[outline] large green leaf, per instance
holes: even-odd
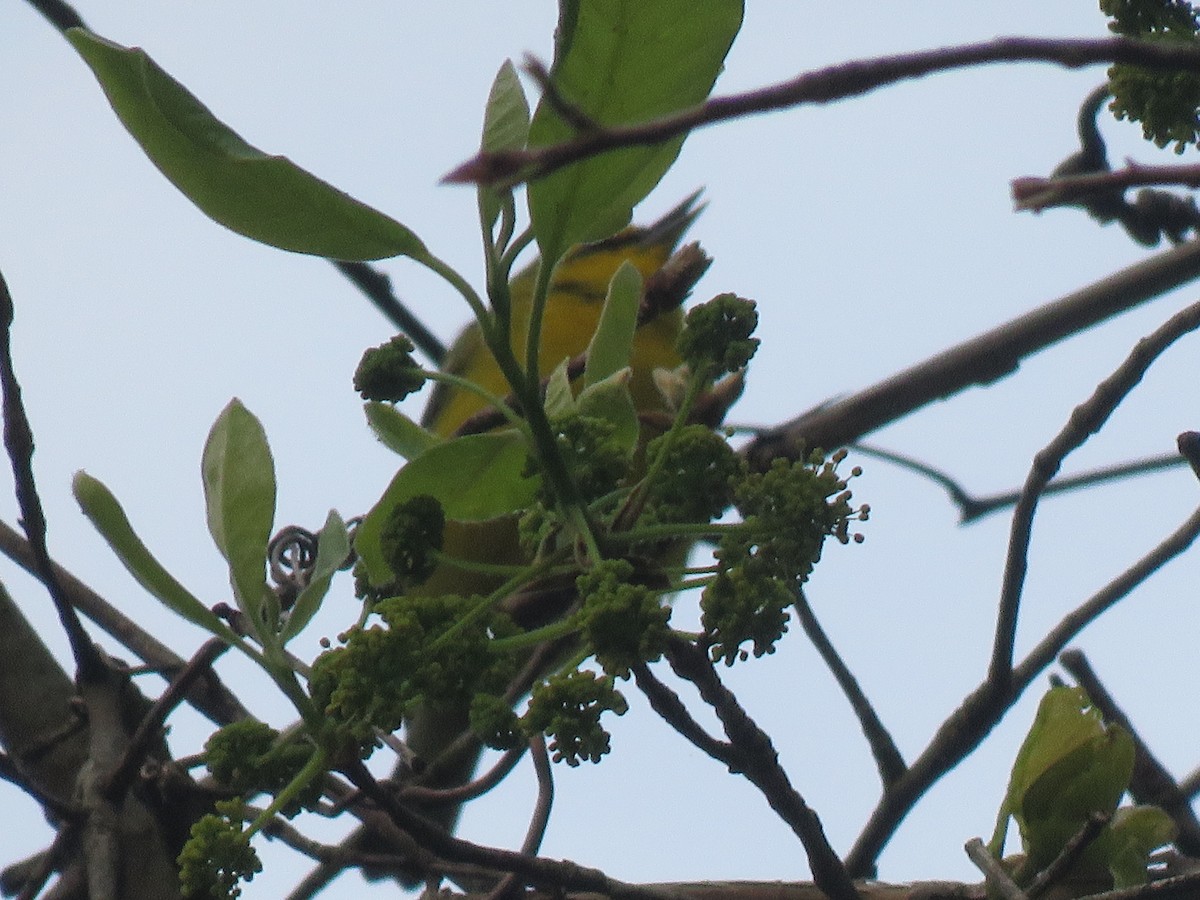
[[[474,522],[489,520],[525,508],[533,500],[538,481],[523,474],[529,449],[524,437],[517,431],[510,430],[461,437],[439,444],[411,461],[398,472],[380,500],[364,519],[356,532],[355,547],[373,584],[382,585],[393,579],[380,547],[382,530],[396,507],[416,496],[429,495],[441,502],[447,519]]]
[[[552,75],[558,93],[596,123],[609,126],[647,121],[699,103],[708,96],[742,20],[743,0],[562,0]],[[572,244],[612,234],[630,221],[633,207],[655,186],[679,154],[683,137],[662,144],[613,151],[569,166],[530,184],[528,191],[531,220],[544,259],[555,260]],[[544,146],[572,139],[577,130],[544,98],[535,112],[529,135],[529,146]]]
[[[164,71],[141,48],[127,48],[74,27],[66,35],[97,77],[118,117],[160,171],[205,214],[235,232],[281,249],[343,260],[367,260],[402,255],[422,258],[428,255],[423,243],[405,226],[344,193],[280,156],[264,155],[215,117],[196,97]]]
[[[274,596],[265,581],[267,549],[275,512],[276,486],[273,461],[262,424],[235,398],[226,406],[211,429],[203,452],[202,469],[209,530],[217,546],[229,564],[231,585],[238,605],[251,621],[252,626],[264,642],[273,630],[271,607]]]
[[[1018,824],[1027,856],[1036,867],[1052,860],[1093,813],[1112,814],[1128,786],[1135,756],[1132,739],[1123,729],[1106,725],[1081,688],[1056,687],[1049,690],[1040,703],[1034,723],[1017,756],[990,848],[996,856],[1002,851],[1008,818],[1012,817]]]
[[[82,510],[133,577],[152,595],[177,614],[232,644],[237,643],[237,637],[212,611],[193,595],[160,564],[136,534],[119,502],[103,483],[81,471],[75,475],[72,485],[74,495]]]

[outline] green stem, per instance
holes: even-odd
[[[447,264],[432,254],[427,254],[414,259],[440,276],[459,292],[470,306],[473,314],[482,324],[488,317],[487,307],[474,289],[459,273]]]
[[[316,778],[324,773],[326,762],[325,751],[315,747],[313,753],[299,773],[292,779],[286,787],[277,794],[271,804],[248,826],[247,837],[253,836],[263,828]]]
[[[504,402],[504,398],[498,396],[488,391],[473,381],[451,373],[428,370],[421,370],[427,379],[437,382],[444,383],[465,392],[474,394],[484,400],[486,404],[504,417],[511,425],[528,433],[525,420],[519,416]]]

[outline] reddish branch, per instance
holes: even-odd
[[[1200,71],[1200,47],[1117,38],[1085,40],[1008,37],[987,42],[849,62],[805,73],[785,82],[739,94],[713,98],[697,106],[646,122],[587,130],[568,142],[523,150],[481,153],[444,176],[450,183],[511,184],[545,176],[569,164],[619,148],[657,144],[688,133],[701,127],[751,114],[776,111],[806,104],[825,104],[866,93],[897,82],[948,70],[995,63],[1042,62],[1074,68],[1106,63],[1126,63],[1154,69]]]

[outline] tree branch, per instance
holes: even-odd
[[[1008,37],[975,44],[853,61],[802,74],[782,83],[739,94],[713,98],[700,105],[647,122],[588,130],[568,142],[529,149],[480,153],[446,175],[443,180],[450,183],[513,184],[545,176],[569,164],[616,149],[661,143],[705,126],[752,114],[776,111],[806,104],[824,104],[863,94],[888,85],[942,71],[994,63],[1041,62],[1075,68],[1104,63],[1126,63],[1159,70],[1200,71],[1200,48],[1185,44],[1143,41],[1119,37],[1095,40]]]
[[[1147,370],[1176,340],[1200,326],[1200,303],[1194,303],[1170,318],[1150,335],[1140,340],[1120,367],[1098,385],[1091,397],[1072,412],[1068,422],[1056,437],[1036,455],[1014,511],[997,616],[994,645],[988,678],[996,685],[1004,685],[1012,675],[1012,658],[1020,600],[1028,563],[1027,556],[1032,534],[1032,522],[1041,493],[1060,467],[1063,459],[1100,429],[1115,409],[1141,380]]]
[[[803,589],[798,591],[794,606],[803,629],[839,685],[858,719],[884,785],[892,783],[904,773],[907,767],[899,750],[854,676],[831,643],[812,610]]]
[[[820,406],[784,424],[765,431],[744,450],[753,468],[765,469],[776,456],[798,459],[814,447],[835,448],[849,443],[920,408],[972,386],[992,383],[1016,370],[1022,359],[1200,276],[1200,241],[1192,241],[1158,254],[950,348],[855,394]]]

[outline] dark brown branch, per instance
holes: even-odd
[[[511,872],[521,876],[533,885],[568,890],[603,893],[617,900],[667,900],[662,892],[614,880],[597,869],[587,868],[568,861],[558,861],[507,850],[482,846],[456,838],[412,811],[379,785],[362,764],[356,762],[346,767],[344,773],[356,787],[379,806],[401,828],[413,835],[420,844],[447,860],[478,865],[489,869]]]
[[[817,815],[793,786],[778,760],[778,755],[768,735],[759,728],[722,683],[703,649],[683,639],[674,639],[669,643],[665,655],[675,673],[695,685],[701,697],[715,712],[730,742],[740,759],[742,773],[761,791],[771,807],[799,838],[805,850],[815,883],[833,900],[861,900],[842,862],[830,845]]]
[[[452,788],[432,788],[419,784],[404,785],[399,792],[399,796],[405,801],[426,806],[442,803],[452,803],[459,804],[482,795],[493,789],[510,773],[526,752],[526,747],[520,747],[505,752],[497,762],[481,776],[465,784]],[[469,740],[472,745],[476,744],[478,739],[472,734]]]
[[[732,746],[713,737],[696,721],[678,695],[657,678],[645,663],[637,663],[632,669],[636,683],[647,699],[652,709],[679,734],[713,759],[724,764],[732,771],[738,771],[739,762]]]
[[[1016,210],[1039,212],[1052,207],[1076,204],[1097,192],[1126,189],[1139,186],[1175,186],[1200,187],[1200,165],[1141,165],[1130,162],[1122,169],[1077,175],[1046,178],[1031,176],[1014,179],[1011,184],[1013,198]]]
[[[1085,851],[1100,835],[1112,818],[1110,814],[1092,813],[1080,829],[1066,842],[1058,855],[1043,869],[1036,876],[1026,890],[1026,894],[1031,900],[1035,900],[1068,876]]]
[[[806,104],[824,104],[863,94],[894,83],[952,69],[995,63],[1042,62],[1073,68],[1115,62],[1132,64],[1154,69],[1200,70],[1200,48],[1179,44],[1128,39],[1073,40],[1009,37],[981,43],[848,62],[803,74],[779,84],[739,94],[719,97],[675,114],[646,122],[587,131],[569,142],[524,150],[482,153],[453,170],[442,180],[453,183],[515,183],[545,176],[569,164],[616,149],[658,144],[705,126],[751,114],[776,111]]]
[[[158,673],[169,679],[187,664],[184,660],[122,613],[66,569],[52,562],[55,574],[73,606]],[[216,672],[210,671],[201,680],[190,687],[187,696],[189,703],[216,724],[222,725],[248,717],[249,713],[236,697],[222,682]],[[36,577],[36,571],[32,548],[24,537],[0,520],[0,552]]]
[[[32,461],[34,450],[33,434],[24,408],[11,354],[11,329],[14,317],[13,300],[2,274],[0,274],[0,384],[3,406],[3,440],[12,465],[16,496],[35,565],[35,574],[48,591],[71,647],[79,679],[103,681],[107,674],[107,665],[84,628],[57,577],[47,548],[47,525],[33,474]]]
[[[804,592],[800,589],[794,606],[803,629],[842,690],[858,720],[874,759],[882,781],[885,786],[892,783],[904,773],[907,767],[898,748],[850,670],[831,643],[816,617]]]
[[[1042,491],[1058,471],[1064,458],[1099,430],[1117,407],[1141,380],[1147,370],[1176,340],[1200,326],[1200,303],[1195,303],[1174,315],[1150,335],[1140,340],[1120,367],[1098,385],[1091,397],[1073,411],[1067,424],[1045,448],[1036,454],[1013,515],[997,617],[994,646],[988,678],[996,686],[1004,685],[1011,676],[1013,651],[1021,595],[1027,569],[1033,519]]]
[[[1015,371],[1022,359],[1200,276],[1200,241],[1193,241],[1163,252],[1025,314],[983,334],[959,344],[855,394],[818,407],[785,424],[766,431],[746,447],[745,454],[756,469],[765,469],[775,457],[798,458],[813,447],[832,448],[842,446],[933,402],[950,396],[970,386],[989,384]]]
[[[168,716],[184,700],[191,686],[211,670],[212,665],[218,657],[229,649],[229,645],[217,638],[210,638],[197,652],[180,673],[176,676],[143,717],[136,730],[130,738],[120,763],[108,776],[107,784],[100,790],[111,802],[117,802],[129,789],[153,742],[160,739],[162,729]]]
[[[425,325],[395,294],[389,276],[366,263],[331,260],[336,269],[356,286],[397,329],[411,339],[416,347],[428,358],[435,367],[440,367],[445,357],[447,347]]]

